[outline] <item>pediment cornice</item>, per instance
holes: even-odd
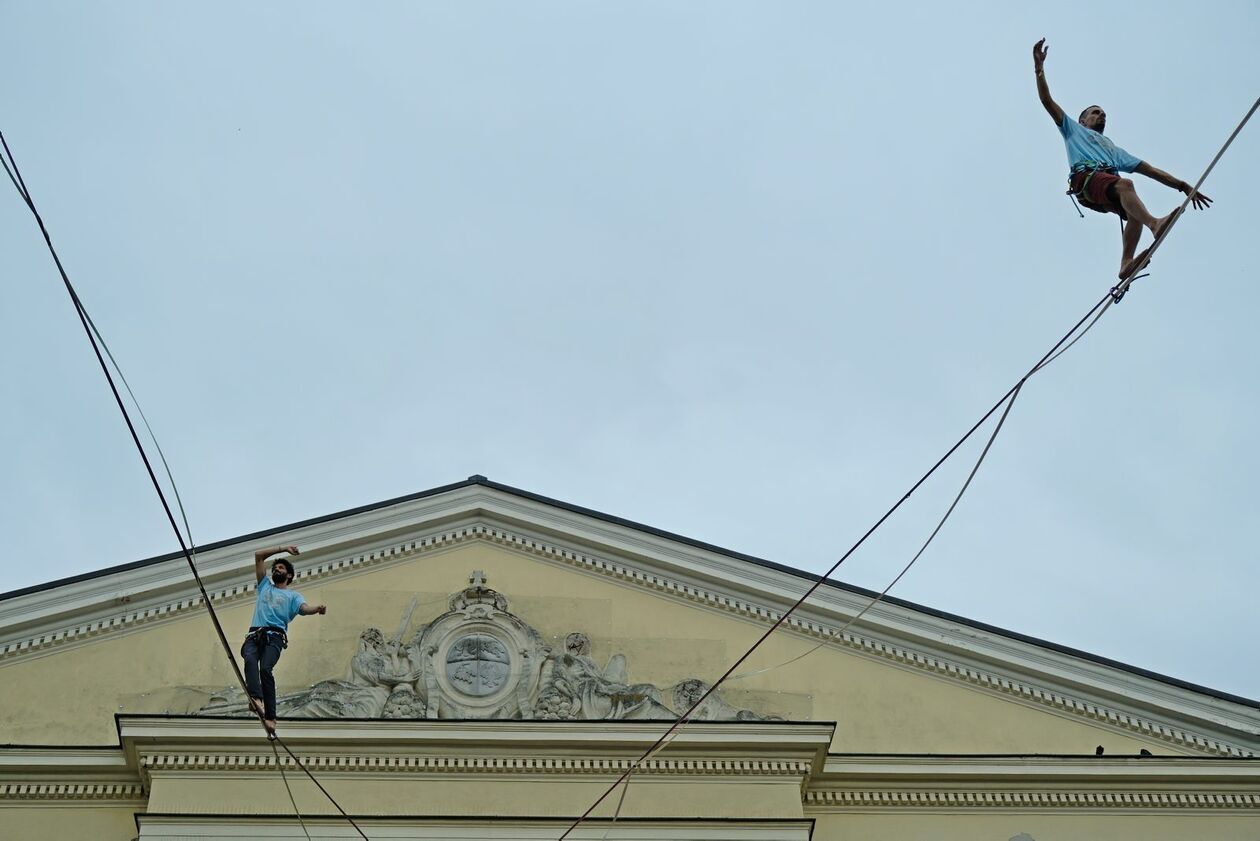
[[[544,776],[554,779],[606,778],[623,772],[661,736],[661,722],[369,720],[295,720],[284,722],[284,743],[319,775],[383,774],[418,777],[477,775]],[[643,776],[761,778],[795,777],[798,786],[823,766],[835,727],[833,722],[696,722],[683,729],[670,742],[668,751],[645,761],[635,773]],[[117,721],[122,754],[147,786],[154,774],[274,773],[276,755],[254,721],[231,718],[119,715]],[[292,767],[289,758],[280,753],[286,771]]]
[[[39,746],[7,746],[0,749],[0,805],[6,803],[58,801],[58,807],[66,805],[143,805],[146,793],[134,769],[120,750],[108,748],[47,747]]]
[[[776,620],[809,584],[801,575],[675,538],[472,483],[439,494],[214,548],[199,555],[199,567],[217,607],[252,597],[252,573],[240,560],[256,548],[281,540],[304,546],[302,582],[349,575],[414,559],[472,541],[485,541],[562,566],[764,625]],[[1219,755],[1252,755],[1260,746],[1260,713],[1251,707],[983,629],[897,603],[881,602],[854,627],[837,635],[837,629],[867,605],[868,595],[838,586],[824,586],[781,629],[871,658],[1071,717],[1083,717],[1102,727],[1162,741],[1174,747]],[[181,617],[204,609],[181,557],[0,601],[0,660],[46,655],[61,647]]]
[[[1078,810],[1096,812],[1152,813],[1191,809],[1260,812],[1260,760],[1195,757],[1120,757],[833,755],[809,782],[804,799],[807,814],[860,811],[1021,810]]]

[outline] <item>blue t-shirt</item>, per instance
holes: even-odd
[[[299,609],[305,600],[298,592],[285,588],[276,587],[269,576],[265,576],[258,582],[256,605],[250,627],[272,626],[286,630],[291,619],[298,615]]]
[[[1119,172],[1133,172],[1142,161],[1116,145],[1101,133],[1085,127],[1065,113],[1059,129],[1065,141],[1068,160],[1070,169],[1080,163],[1093,162]]]

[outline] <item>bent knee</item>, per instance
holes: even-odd
[[[1115,188],[1122,190],[1131,191],[1135,189],[1134,183],[1131,179],[1125,178],[1120,178],[1115,183]]]

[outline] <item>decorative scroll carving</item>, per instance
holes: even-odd
[[[325,680],[277,699],[278,715],[287,718],[431,718],[593,720],[676,719],[703,695],[709,684],[691,678],[663,690],[650,683],[630,683],[625,655],[615,653],[602,668],[591,656],[591,640],[581,631],[566,635],[563,651],[554,651],[534,628],[509,611],[507,598],[488,587],[484,573],[475,570],[469,578],[469,586],[451,597],[448,611],[417,630],[404,642],[417,602],[413,599],[393,636],[388,641],[376,627],[363,630],[344,679]],[[760,720],[777,718],[734,707],[714,692],[692,716],[691,720]],[[219,693],[198,712],[205,715],[249,715],[239,689]]]

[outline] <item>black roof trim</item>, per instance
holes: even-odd
[[[636,522],[493,481],[482,475],[474,475],[465,480],[386,500],[235,537],[197,547],[200,551],[209,551],[295,529],[327,522],[432,496],[475,485],[481,486],[722,555],[815,582],[823,579],[826,586],[873,598],[878,595],[875,591],[830,579],[805,571]],[[894,597],[884,596],[883,601],[942,619],[1134,674],[1138,676],[1260,710],[1260,701],[1213,689],[1132,665]],[[0,594],[0,601],[69,584],[182,558],[182,552],[175,552]]]

